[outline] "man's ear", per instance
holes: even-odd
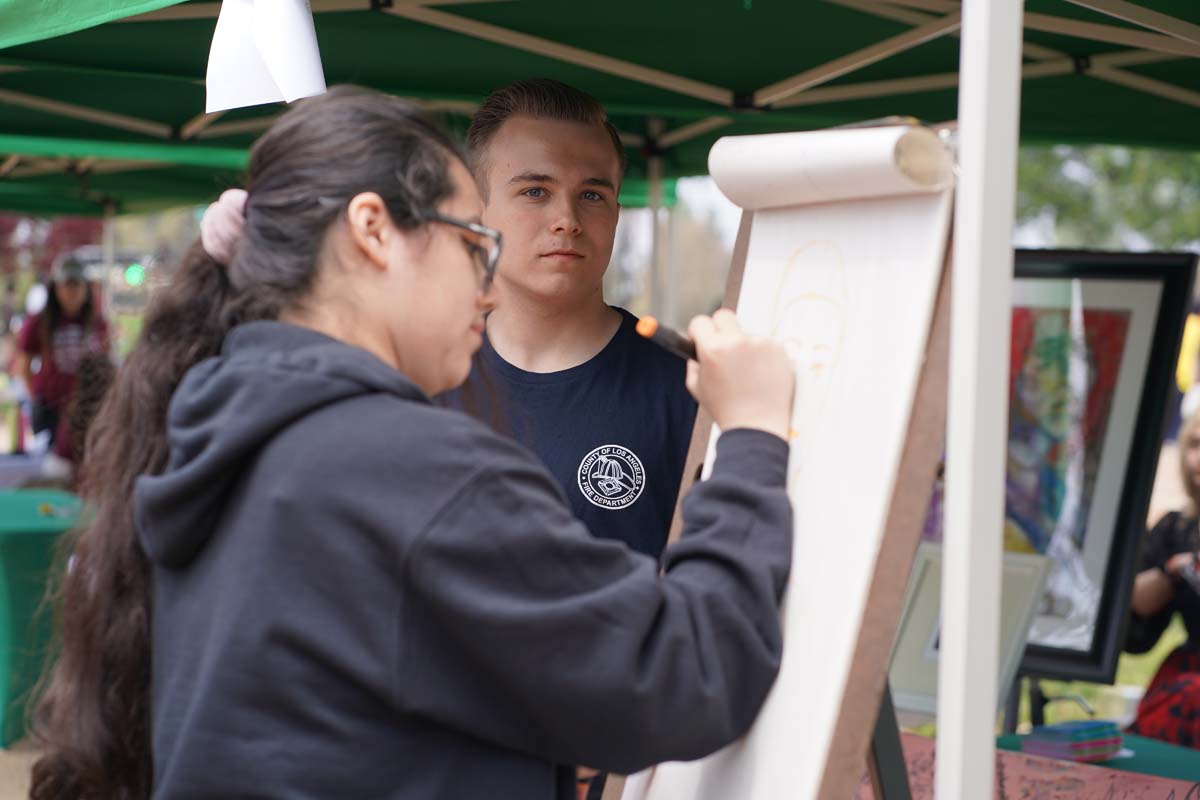
[[[356,248],[373,267],[384,271],[388,266],[387,249],[392,237],[398,234],[397,229],[393,226],[384,201],[376,192],[364,192],[353,197],[347,207],[347,225],[350,238]]]

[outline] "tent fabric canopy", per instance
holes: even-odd
[[[961,6],[952,0],[811,0],[789,3],[743,0],[571,3],[548,0],[311,0],[327,82],[354,82],[415,99],[443,115],[459,131],[478,102],[493,88],[516,78],[547,75],[580,87],[602,100],[626,140],[632,179],[646,178],[652,162],[668,177],[706,173],[707,151],[718,136],[825,127],[898,113],[940,123],[956,115]],[[114,206],[123,211],[208,199],[237,180],[247,147],[281,107],[265,106],[204,115],[204,74],[219,2],[158,0],[0,0],[0,206],[42,208],[61,196],[65,208]],[[1025,142],[1102,142],[1196,149],[1200,127],[1200,5],[1191,0],[1157,0],[1152,8],[1119,0],[1027,0],[1021,130]]]

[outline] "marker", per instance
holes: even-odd
[[[644,337],[650,339],[667,350],[683,358],[697,360],[697,355],[694,342],[686,336],[668,327],[661,325],[655,317],[645,316],[640,319],[636,325],[637,332]]]

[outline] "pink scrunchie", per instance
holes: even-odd
[[[237,243],[243,232],[245,220],[245,206],[248,194],[244,189],[231,189],[224,191],[217,201],[209,205],[203,215],[200,225],[200,239],[205,252],[219,264],[228,265],[232,260]]]

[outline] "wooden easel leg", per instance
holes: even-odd
[[[1005,734],[1015,734],[1017,729],[1021,699],[1022,695],[1023,679],[1022,675],[1018,672],[1009,690],[1006,702],[1003,730]]]
[[[889,687],[884,687],[868,758],[868,768],[876,800],[911,800],[907,768],[902,748],[898,725]]]

